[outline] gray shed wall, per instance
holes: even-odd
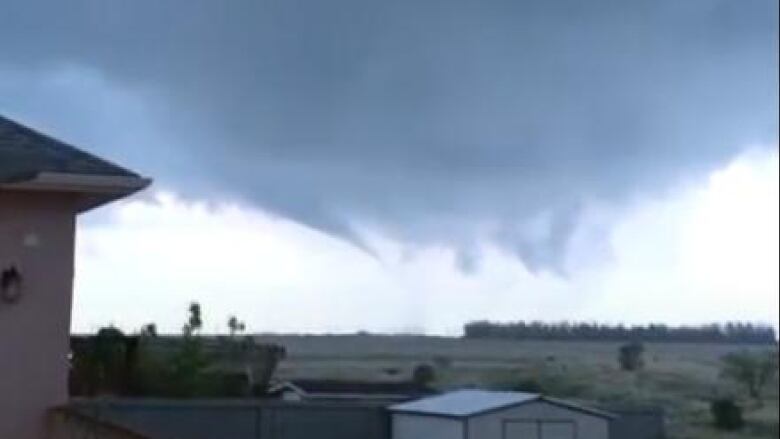
[[[609,439],[610,420],[540,401],[527,403],[516,407],[500,410],[471,418],[468,423],[469,438],[480,439],[516,439],[511,437],[505,437],[505,424],[512,421],[553,421],[557,422],[564,421],[571,421],[574,425],[575,439]]]
[[[459,419],[396,413],[392,415],[392,438],[395,439],[460,439],[464,437],[464,422]]]

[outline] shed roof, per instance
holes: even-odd
[[[458,390],[443,394],[418,400],[394,405],[389,408],[392,412],[434,416],[455,417],[466,417],[475,416],[536,401],[540,401],[563,408],[603,418],[611,419],[616,416],[608,412],[599,410],[569,402],[542,396],[538,394],[522,392],[493,391],[479,390]]]
[[[475,415],[484,412],[515,405],[538,399],[540,395],[531,393],[519,392],[507,392],[476,390],[458,390],[443,394],[414,401],[395,405],[389,408],[393,411],[398,412],[432,415],[461,417]]]
[[[6,183],[30,180],[42,173],[54,173],[97,176],[134,177],[138,178],[138,175],[126,169],[80,150],[73,146],[36,131],[0,115],[0,183]]]

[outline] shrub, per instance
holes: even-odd
[[[449,368],[452,364],[452,359],[446,356],[442,355],[437,355],[433,357],[433,362],[435,366],[442,369]]]
[[[714,419],[714,424],[718,429],[732,431],[740,429],[744,426],[744,420],[742,414],[742,408],[734,402],[734,400],[730,398],[721,398],[711,402],[710,409]]]
[[[532,393],[544,393],[543,385],[539,382],[533,379],[524,379],[518,382],[512,386],[510,390],[517,391]]]
[[[776,382],[778,372],[777,353],[769,351],[765,352],[758,352],[742,351],[728,354],[722,358],[721,375],[730,379],[744,387],[750,397],[757,401],[762,401],[763,392],[770,384]]]
[[[396,367],[387,367],[382,369],[383,373],[387,375],[392,376],[396,376],[401,373],[400,369]]]
[[[644,346],[638,342],[633,342],[621,346],[619,349],[619,355],[618,359],[621,369],[628,371],[636,371],[643,367],[643,360]]]
[[[432,382],[436,379],[436,374],[435,370],[433,366],[429,364],[420,364],[415,367],[413,371],[412,378],[413,382],[421,386],[426,386]]]

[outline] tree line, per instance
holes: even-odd
[[[764,345],[777,343],[775,328],[768,325],[739,322],[717,323],[695,326],[670,326],[663,324],[635,325],[630,326],[580,322],[569,322],[549,323],[537,321],[527,322],[522,321],[505,323],[477,321],[465,324],[464,337],[471,338],[523,339],[536,340],[614,341],[675,342],[756,344]]]

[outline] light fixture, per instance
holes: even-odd
[[[21,298],[22,292],[22,277],[18,269],[14,266],[6,267],[0,271],[0,301],[10,304],[16,303]]]

